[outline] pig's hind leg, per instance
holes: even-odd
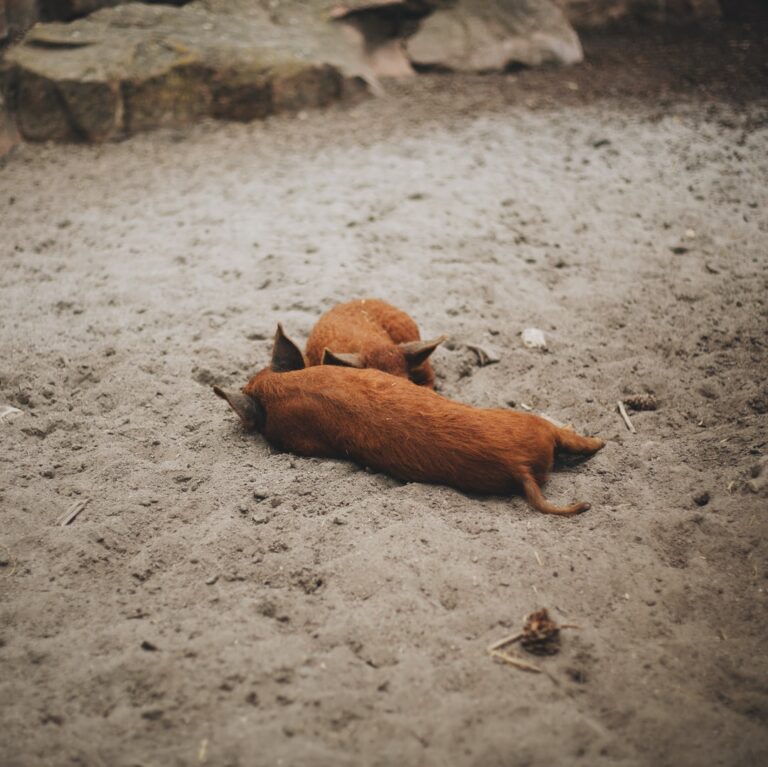
[[[586,455],[591,455],[595,453],[605,446],[605,442],[601,439],[593,437],[585,437],[580,435],[570,428],[557,428],[555,439],[556,448],[568,453]]]

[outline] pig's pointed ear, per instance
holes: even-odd
[[[265,414],[263,408],[256,400],[249,396],[238,391],[224,390],[217,386],[213,386],[214,393],[219,397],[226,400],[240,418],[245,428],[249,430],[260,430],[263,426],[265,422]]]
[[[426,361],[440,344],[447,340],[447,336],[444,335],[429,341],[417,341],[402,343],[398,345],[404,354],[409,367],[416,367]]]
[[[361,355],[356,353],[335,353],[325,347],[323,354],[321,364],[326,365],[332,365],[359,368],[364,368],[365,364]]]
[[[279,373],[303,369],[306,365],[304,357],[298,346],[285,335],[281,324],[278,324],[272,353],[271,366],[272,371]]]

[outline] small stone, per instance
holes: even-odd
[[[269,497],[269,492],[265,489],[261,488],[253,489],[253,496],[255,500],[260,501],[265,499]]]
[[[253,523],[259,525],[265,524],[269,521],[269,517],[265,515],[252,515],[251,519],[252,519]]]
[[[710,496],[709,492],[704,491],[694,496],[693,501],[699,506],[704,506],[710,502]]]
[[[151,642],[144,640],[141,644],[141,649],[146,651],[153,652],[158,650],[157,646]]]
[[[547,343],[545,335],[542,330],[535,328],[527,328],[522,331],[521,335],[524,346],[528,348],[543,349],[547,349]]]
[[[214,575],[205,580],[205,585],[214,585],[218,580],[219,575]]]
[[[0,406],[0,421],[6,418],[17,415],[22,414],[21,410],[12,406],[5,405],[7,406]]]

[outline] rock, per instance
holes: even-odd
[[[34,24],[39,18],[38,0],[4,0],[0,5],[0,42],[11,40],[15,39]]]
[[[466,71],[503,70],[511,64],[575,63],[583,58],[579,39],[552,0],[348,0],[345,4],[332,0],[197,0],[160,5],[112,0],[41,0],[42,17],[50,22],[34,25],[19,45],[6,51],[1,86],[22,137],[32,141],[102,141],[157,127],[182,127],[206,117],[247,121],[286,111],[302,113],[367,89],[380,92],[377,75],[400,76],[413,73],[411,63]]]
[[[469,72],[503,71],[513,65],[537,66],[543,64],[574,64],[583,60],[583,52],[577,35],[559,8],[548,0],[458,0],[451,3],[441,3],[431,15],[424,19],[415,34],[406,41],[406,51],[413,64],[418,67],[429,67]]]
[[[534,328],[527,328],[522,331],[521,335],[523,344],[528,348],[543,349],[547,349],[547,343],[545,335],[540,329]]]
[[[206,579],[205,584],[208,585],[214,585],[218,580],[218,575],[213,575]]]
[[[281,2],[279,9],[235,0],[199,0],[180,7],[131,3],[104,9],[66,24],[54,22],[34,26],[19,45],[6,51],[3,69],[3,89],[8,95],[8,106],[23,137],[30,140],[99,141],[157,127],[182,127],[207,116],[245,121],[281,112],[324,106],[343,97],[359,79],[375,84],[375,77],[365,61],[364,45],[345,36],[342,24],[331,20],[329,0]]]
[[[693,497],[694,503],[698,506],[704,506],[708,504],[710,500],[710,493],[705,491],[698,494]]]
[[[1,421],[7,418],[11,418],[19,415],[23,413],[23,411],[19,409],[9,405],[0,406],[0,421]]]

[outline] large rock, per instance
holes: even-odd
[[[455,2],[442,4],[430,15],[423,20],[417,32],[407,40],[406,47],[409,58],[415,66],[474,72],[500,71],[514,65],[535,66],[543,64],[573,64],[582,60],[583,52],[577,35],[559,8],[548,0],[459,0]]]
[[[402,75],[412,72],[411,64],[475,71],[502,70],[510,64],[571,63],[582,58],[577,36],[550,0],[278,0],[196,0],[180,7],[129,3],[103,9],[69,23],[50,22],[35,25],[19,45],[8,50],[2,65],[2,88],[21,135],[28,140],[99,141],[160,126],[182,126],[207,117],[250,121],[276,112],[324,106],[361,86],[378,90],[377,75]],[[67,7],[81,7],[119,0],[71,0]]]
[[[32,26],[39,18],[37,0],[0,0],[0,45],[16,38]]]
[[[247,120],[281,111],[323,106],[341,97],[349,80],[375,81],[361,48],[347,40],[340,25],[330,19],[331,2],[281,3],[279,11],[268,11],[269,4],[207,1],[177,7],[131,3],[99,11],[68,24],[54,23],[35,25],[20,45],[7,51],[3,67],[4,89],[22,135],[29,140],[99,140],[160,126],[183,126],[206,116]]]

